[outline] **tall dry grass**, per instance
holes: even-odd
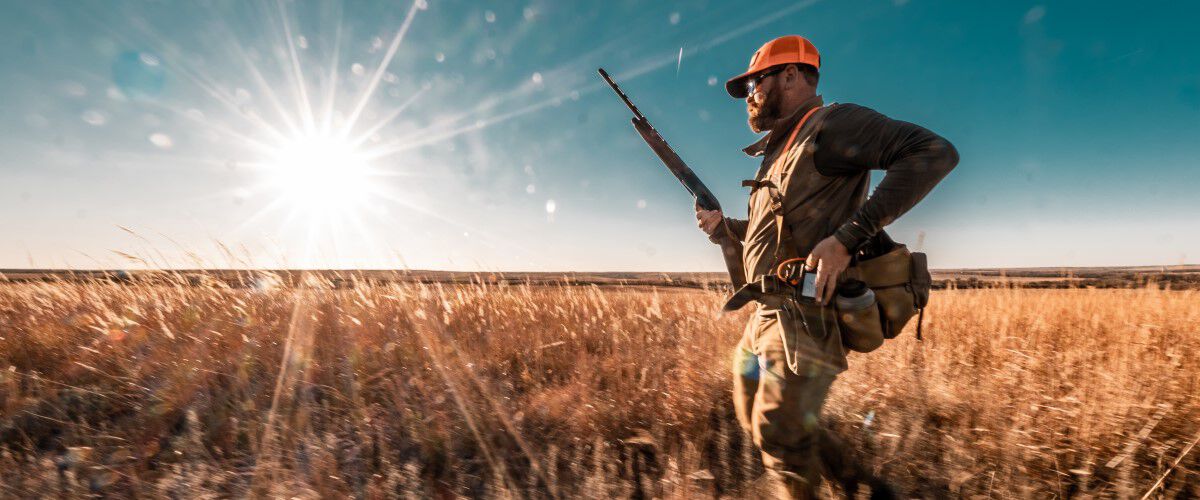
[[[0,493],[14,497],[44,494],[189,497],[258,495],[314,497],[654,497],[744,496],[761,469],[756,453],[732,420],[728,357],[746,314],[719,317],[717,292],[676,289],[547,286],[378,284],[336,288],[318,280],[293,288],[236,289],[181,280],[174,283],[33,283],[0,285]],[[909,332],[869,355],[853,355],[826,408],[827,421],[879,472],[897,482],[909,496],[1138,497],[1166,473],[1156,497],[1198,495],[1198,451],[1171,466],[1198,433],[1200,293],[1147,290],[962,290],[937,292],[926,316],[926,340],[918,344]]]

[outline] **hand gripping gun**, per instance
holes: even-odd
[[[597,69],[600,75],[616,93],[633,114],[632,122],[634,127],[644,140],[670,171],[682,184],[693,197],[698,208],[705,210],[721,210],[720,204],[714,195],[661,136],[640,111],[630,100],[603,68]],[[742,261],[742,244],[729,227],[727,221],[722,220],[720,229],[721,235],[717,239],[722,251],[725,263],[735,290],[742,287],[745,283]]]

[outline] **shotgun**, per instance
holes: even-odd
[[[599,74],[633,113],[632,124],[639,134],[670,171],[693,197],[697,207],[704,210],[721,210],[720,204],[713,194],[662,137],[604,69],[600,67]],[[717,237],[733,287],[737,289],[745,284],[742,260],[742,244],[729,227],[727,221],[723,220],[721,224],[722,237]]]

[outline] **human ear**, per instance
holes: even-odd
[[[803,77],[800,72],[797,66],[793,64],[789,64],[783,72],[785,87],[790,89],[799,84],[799,79]]]

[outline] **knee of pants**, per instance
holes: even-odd
[[[821,431],[819,416],[825,397],[828,381],[823,379],[808,379],[792,378],[791,380],[765,381],[760,389],[754,410],[753,420],[755,436],[764,452],[779,454],[807,454],[817,449]]]
[[[818,449],[819,435],[819,426],[815,415],[810,414],[783,421],[772,421],[760,418],[754,420],[754,436],[756,443],[764,453],[782,457],[793,457],[815,455]],[[782,459],[787,463],[794,460]]]

